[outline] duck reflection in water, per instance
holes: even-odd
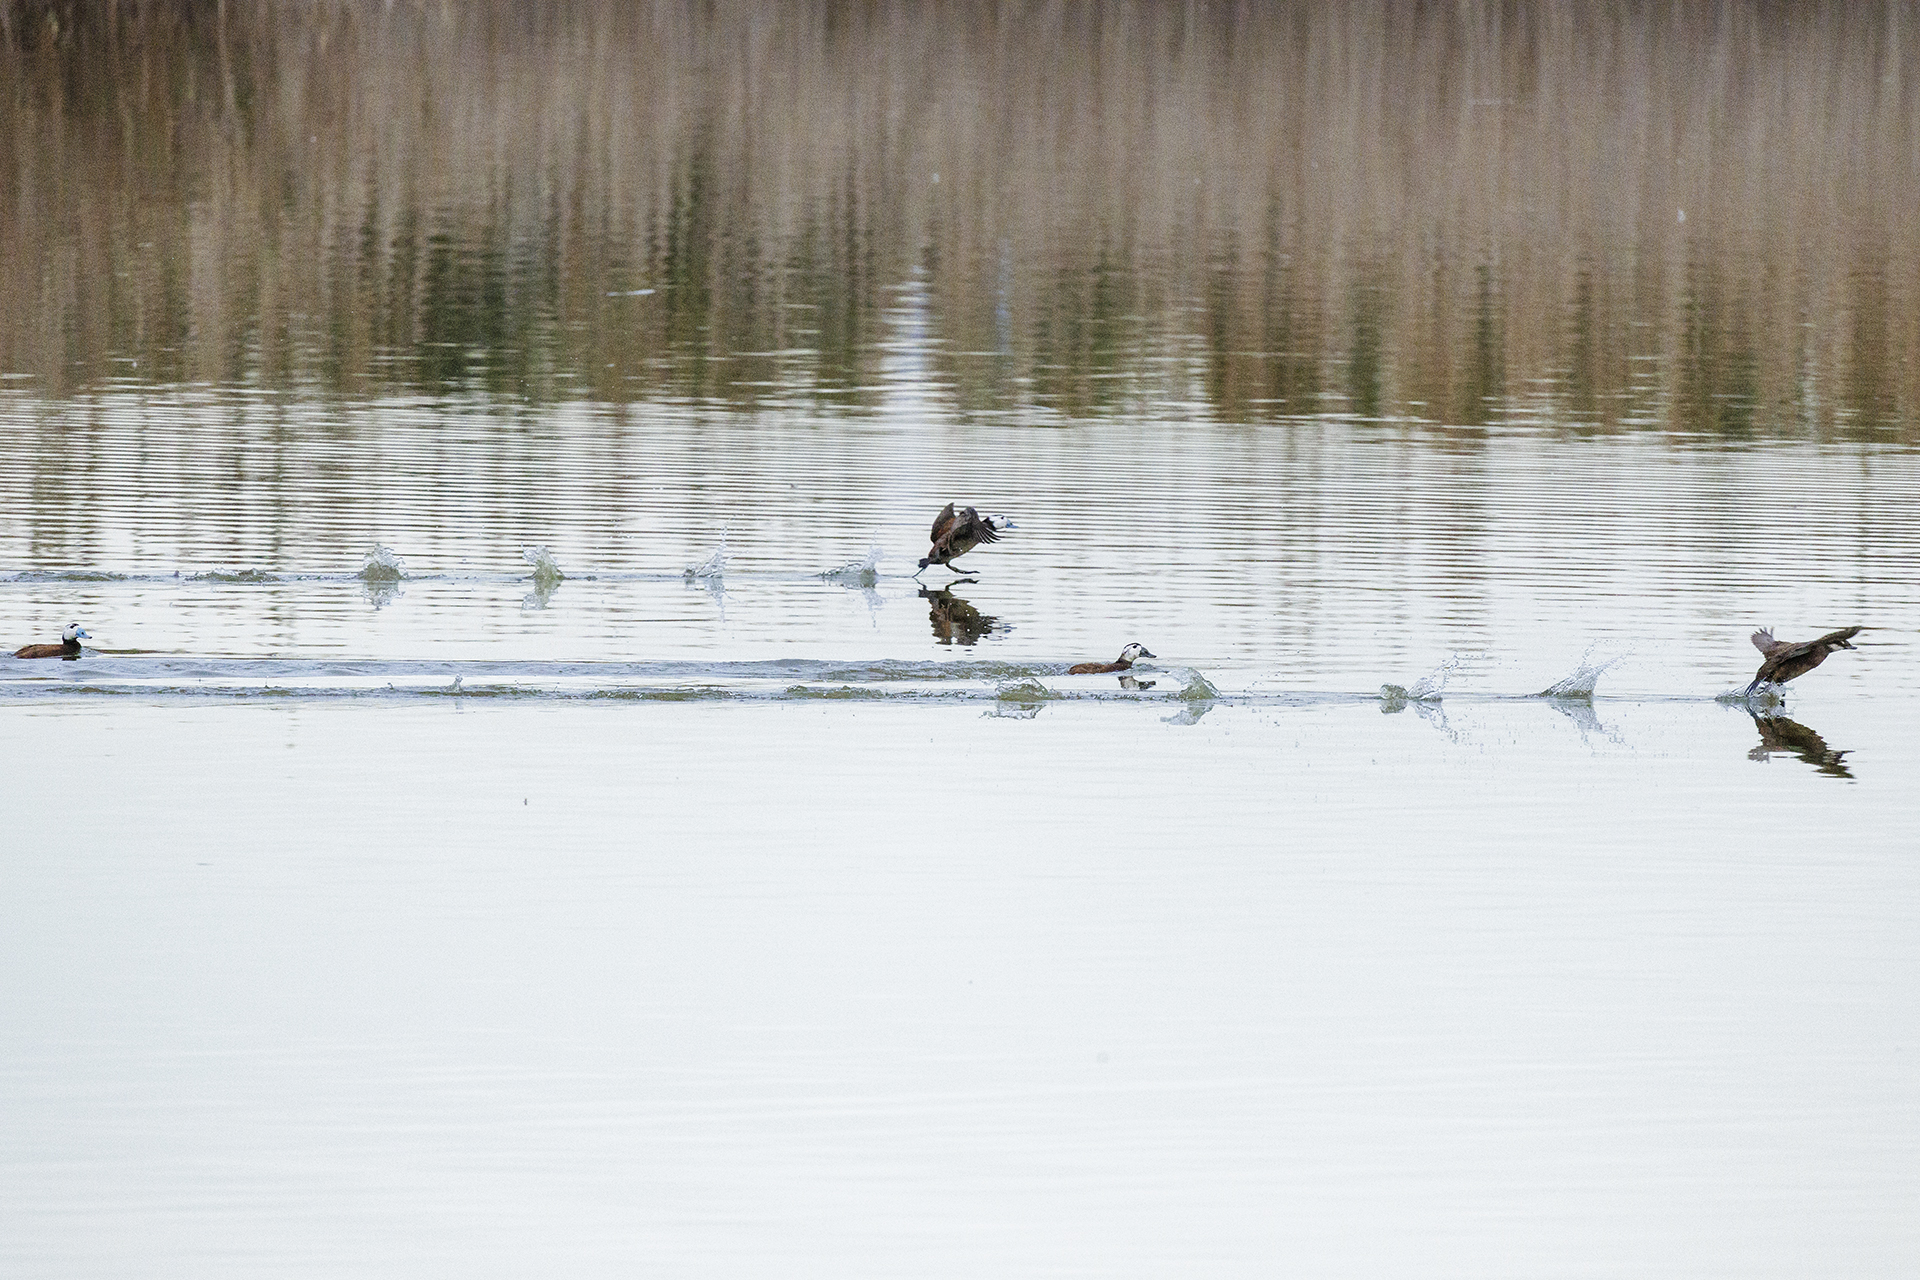
[[[943,645],[971,646],[984,636],[1005,628],[996,616],[985,615],[963,598],[954,596],[949,588],[932,589],[922,586],[918,591],[919,597],[929,601],[929,617],[934,637]]]
[[[1804,725],[1783,716],[1760,714],[1749,710],[1760,736],[1760,743],[1748,752],[1748,759],[1764,763],[1776,754],[1791,754],[1829,776],[1851,779],[1855,776],[1843,760],[1848,751],[1831,749],[1818,733]]]

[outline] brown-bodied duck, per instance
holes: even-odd
[[[1102,674],[1124,672],[1129,670],[1139,659],[1157,657],[1140,644],[1135,642],[1125,646],[1117,660],[1111,663],[1086,662],[1069,667],[1069,674]]]
[[[957,509],[951,501],[937,516],[932,527],[930,552],[918,562],[922,572],[931,565],[944,565],[956,573],[968,572],[952,568],[952,561],[982,543],[997,541],[1002,531],[1013,527],[1011,520],[999,515],[982,516],[972,506]]]
[[[1769,629],[1764,628],[1753,633],[1751,641],[1763,655],[1763,661],[1754,679],[1744,692],[1750,694],[1763,683],[1783,684],[1814,669],[1835,649],[1855,649],[1848,641],[1863,628],[1857,626],[1834,631],[1813,640],[1797,643],[1776,641]]]
[[[67,625],[62,634],[62,641],[58,644],[37,644],[24,646],[13,653],[13,657],[23,659],[62,658],[71,660],[80,657],[82,651],[81,638],[92,638],[76,621]]]

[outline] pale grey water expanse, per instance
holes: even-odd
[[[11,1276],[1910,1276],[1920,1264],[1920,666],[1920,54],[1907,8],[1431,6],[815,8],[577,5],[5,8],[0,275],[19,304],[0,315],[0,650],[88,628],[80,660],[0,662],[0,1273]],[[1793,640],[1859,624],[1858,649],[1749,700],[1757,626]],[[952,498],[1013,519],[1004,540],[914,578],[935,510]],[[1125,680],[1065,673],[1136,639],[1156,655]]]

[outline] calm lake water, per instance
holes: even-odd
[[[1920,1042],[1920,667],[1920,52],[1904,6],[1595,15],[1550,5],[1222,9],[615,6],[159,13],[8,10],[3,275],[17,304],[0,321],[0,648],[90,631],[80,661],[0,661],[0,1163],[0,1270],[9,1276],[712,1275],[1906,1276],[1920,1252]],[[1757,626],[1796,639],[1859,624],[1858,650],[1749,701]],[[915,578],[934,513],[950,499],[1013,518],[1004,540]],[[1127,680],[1065,673],[1138,640],[1156,654]]]

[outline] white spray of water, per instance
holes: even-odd
[[[1465,655],[1451,654],[1430,672],[1419,679],[1408,689],[1407,694],[1410,700],[1419,701],[1440,698],[1451,676],[1463,668],[1468,660]]]
[[[1059,696],[1038,680],[1028,677],[1020,679],[1001,682],[996,689],[996,698],[1003,702],[1030,703],[1052,700]]]
[[[1449,656],[1430,672],[1420,678],[1409,688],[1389,683],[1381,685],[1380,694],[1383,701],[1392,704],[1404,704],[1408,702],[1438,702],[1451,676],[1463,668],[1469,660],[1468,656],[1456,653]]]
[[[1180,690],[1174,697],[1192,703],[1210,702],[1219,697],[1219,690],[1199,672],[1191,668],[1173,668],[1168,671],[1169,675],[1180,677],[1184,681]]]
[[[538,587],[550,588],[566,578],[550,549],[544,545],[528,544],[521,548],[521,557],[533,566],[532,579]]]
[[[1601,676],[1612,667],[1630,655],[1623,653],[1615,654],[1602,660],[1594,660],[1593,651],[1590,646],[1583,654],[1574,671],[1540,692],[1536,696],[1560,699],[1591,699]]]
[[[820,574],[821,579],[843,586],[870,588],[876,586],[879,578],[878,565],[883,555],[882,549],[876,544],[871,546],[866,556]]]
[[[364,556],[362,567],[358,575],[362,580],[371,583],[395,583],[401,581],[405,575],[402,561],[393,550],[377,542]]]
[[[727,545],[727,530],[723,529],[717,549],[701,564],[684,569],[683,577],[688,581],[722,578],[730,554]]]

